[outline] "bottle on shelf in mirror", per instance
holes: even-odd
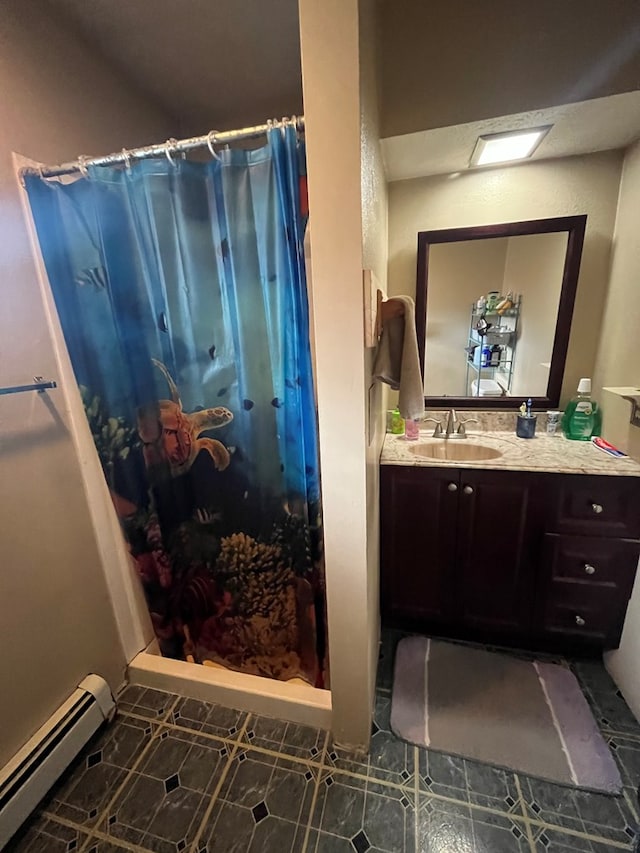
[[[486,307],[482,312],[478,308],[480,300],[474,301],[471,307],[471,316],[467,344],[464,348],[466,359],[465,395],[478,396],[480,385],[477,381],[481,376],[495,378],[496,372],[500,374],[503,393],[509,394],[513,378],[518,336],[519,317],[521,309],[520,296],[509,293],[506,298],[499,295],[498,307],[491,310],[488,298]]]
[[[501,299],[501,294],[497,291],[492,291],[487,295],[487,299],[486,306],[488,311],[494,311]]]

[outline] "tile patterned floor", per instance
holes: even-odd
[[[150,853],[373,853],[606,853],[631,849],[631,840],[639,819],[635,793],[640,782],[640,729],[601,664],[585,661],[571,664],[620,767],[625,788],[623,797],[614,798],[558,786],[468,760],[407,745],[391,735],[389,723],[393,654],[400,634],[386,631],[381,646],[376,707],[372,727],[371,752],[365,757],[344,753],[326,732],[147,689],[130,686],[120,698],[117,721],[96,735],[7,850],[11,853]]]

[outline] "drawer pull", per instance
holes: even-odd
[[[472,489],[474,488],[469,485],[465,485],[463,489],[464,494],[468,495],[472,494],[474,490]]]
[[[601,514],[603,511],[603,506],[597,503],[592,503],[591,505],[592,509],[595,514]]]
[[[591,575],[595,574],[596,570],[595,567],[587,563],[584,566],[584,570],[586,574]]]
[[[453,482],[452,482],[450,483],[449,483],[447,489],[451,492],[456,492],[458,488],[457,484]]]
[[[585,626],[586,623],[585,619],[578,615],[576,615],[575,618],[575,622],[577,626],[581,627]]]

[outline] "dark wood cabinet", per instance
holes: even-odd
[[[539,513],[536,497],[536,477],[523,478],[520,472],[470,471],[461,471],[457,537],[456,581],[459,618],[462,625],[495,633],[529,631],[531,622],[530,602],[534,592],[534,551]]]
[[[575,475],[547,475],[544,479],[544,491],[548,499],[537,584],[534,625],[537,634],[541,637],[563,639],[568,642],[614,648],[618,645],[638,563],[640,547],[640,478]]]
[[[616,647],[619,639],[640,553],[640,478],[552,474],[526,472],[388,465],[381,468],[381,604],[383,620],[388,624],[431,633],[557,647],[573,646]]]
[[[393,524],[384,526],[382,563],[392,570],[381,573],[381,597],[386,604],[386,615],[394,619],[424,619],[433,624],[447,624],[454,618],[455,606],[453,576],[455,563],[458,492],[458,473],[445,469],[435,469],[432,476],[425,479],[420,468],[394,468],[382,467],[381,518],[393,517]]]
[[[395,623],[416,624],[421,617],[431,626],[445,629],[454,626],[483,630],[497,634],[529,631],[531,625],[531,600],[534,594],[534,550],[540,518],[535,475],[524,479],[520,472],[501,472],[450,468],[383,466],[381,471],[382,565],[381,595],[383,615]]]
[[[640,540],[640,478],[617,476],[567,475],[545,475],[546,490],[549,497],[547,527],[551,532],[580,534],[592,536],[619,537]]]
[[[638,560],[638,542],[630,540],[614,540],[546,534],[544,540],[536,606],[535,624],[542,635],[594,643],[611,648],[618,644]]]

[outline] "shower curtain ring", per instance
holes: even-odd
[[[165,154],[169,162],[175,167],[176,163],[171,155],[171,151],[175,152],[177,148],[178,143],[175,138],[171,138],[166,141],[165,146]]]
[[[87,159],[88,159],[86,155],[78,155],[78,168],[83,178],[88,178],[89,176],[88,169],[86,163]]]
[[[124,160],[126,171],[129,172],[131,171],[131,157],[127,149],[123,148],[121,153]]]
[[[213,142],[212,137],[217,136],[218,131],[212,130],[207,134],[207,141],[206,143],[209,150],[214,159],[220,161],[220,157],[213,147]]]

